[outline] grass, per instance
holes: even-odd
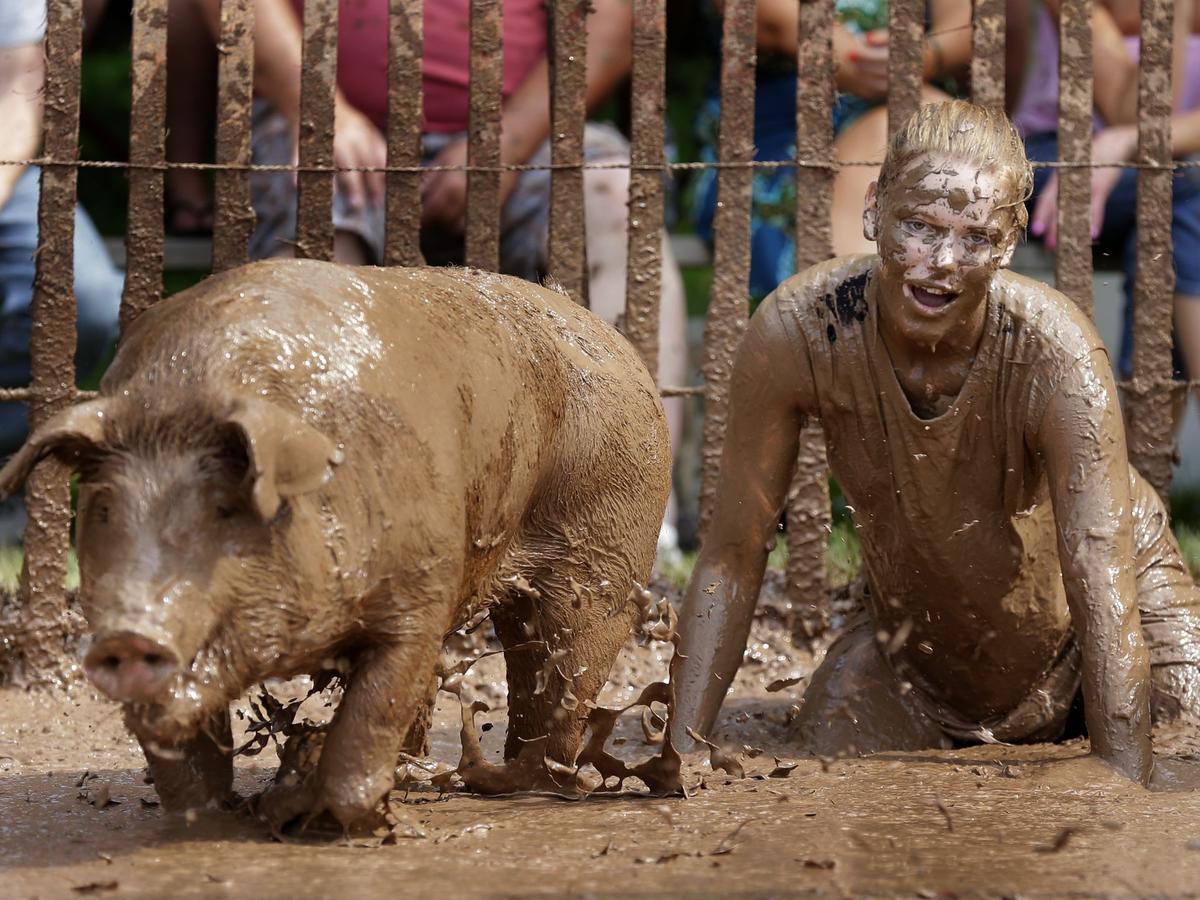
[[[19,547],[0,547],[0,593],[12,593],[18,590],[23,562],[23,550]],[[74,549],[69,550],[66,586],[69,591],[77,589],[79,585],[79,572],[78,563]]]

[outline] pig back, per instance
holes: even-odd
[[[513,278],[467,269],[350,267],[314,261],[278,260],[251,264],[214,277],[149,309],[131,327],[102,386],[103,394],[160,393],[165,389],[253,396],[284,405],[336,442],[345,459],[332,486],[354,484],[354,499],[340,498],[350,516],[369,517],[405,532],[425,535],[417,557],[436,556],[465,532],[484,544],[512,531],[550,472],[586,473],[617,444],[625,460],[652,458],[653,480],[664,481],[669,454],[656,388],[638,356],[616,331],[562,294]]]

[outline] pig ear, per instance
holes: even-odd
[[[19,490],[36,464],[45,457],[52,454],[58,455],[64,462],[73,463],[81,451],[94,449],[103,443],[103,430],[111,400],[100,398],[69,407],[47,421],[33,433],[0,471],[0,499],[6,498]]]
[[[304,422],[295,414],[269,401],[252,399],[236,401],[228,420],[242,432],[253,482],[252,499],[255,509],[264,521],[270,521],[278,511],[281,499],[315,490],[325,484],[332,475],[332,467],[342,462],[342,453],[328,438]]]

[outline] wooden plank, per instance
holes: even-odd
[[[491,271],[499,271],[500,199],[500,169],[501,105],[503,76],[502,5],[494,0],[471,0],[470,23],[470,72],[467,195],[467,216],[465,242],[465,257],[467,265]]]
[[[1092,38],[1090,17],[1091,0],[1063,0],[1059,24],[1059,38],[1062,51],[1059,56],[1059,75],[1058,144],[1060,160],[1087,164],[1091,162],[1093,94]],[[1055,276],[1057,288],[1076,302],[1090,316],[1094,316],[1090,220],[1090,200],[1091,170],[1085,167],[1058,169],[1059,185],[1057,208],[1058,245],[1055,256]]]
[[[735,355],[747,323],[750,262],[751,167],[737,167],[737,163],[750,163],[755,155],[753,138],[756,54],[755,0],[726,0],[724,11],[720,96],[721,112],[718,140],[719,162],[734,166],[718,171],[718,197],[714,220],[714,272],[704,339],[704,353],[701,369],[705,382],[705,408],[703,434],[700,509],[701,536],[707,528],[719,473],[728,409],[728,394]]]
[[[130,125],[130,157],[128,211],[128,225],[126,234],[127,266],[120,315],[122,331],[144,310],[161,298],[162,284],[164,229],[163,213],[165,146],[167,19],[167,0],[134,0],[131,47],[132,65],[132,83]]]
[[[297,179],[297,222],[296,255],[301,258],[328,260],[334,257],[334,233],[332,207],[334,174],[330,171],[302,171],[306,168],[332,169],[336,87],[338,15],[338,0],[306,0],[304,12],[301,75],[299,138],[299,162],[301,169]]]
[[[925,0],[891,0],[889,7],[889,74],[888,107],[889,139],[907,116],[917,108],[920,102],[923,79],[923,53]]]
[[[417,167],[421,162],[422,107],[423,91],[414,87],[422,84],[423,36],[423,0],[390,0],[389,34],[388,151],[388,166]],[[385,265],[418,266],[424,263],[420,248],[421,196],[421,173],[394,171],[386,174]]]
[[[588,284],[585,230],[583,173],[586,108],[586,22],[591,0],[554,0],[547,4],[550,15],[551,162],[552,166],[547,270],[576,301],[586,305]]]
[[[648,370],[657,379],[658,366],[664,215],[663,176],[665,133],[665,84],[666,0],[634,0],[631,162],[629,198],[628,252],[624,333],[637,350]]]
[[[218,85],[216,139],[216,162],[222,166],[244,166],[251,162],[251,119],[252,115],[254,6],[252,0],[221,0],[221,33],[218,58]],[[243,171],[218,170],[215,175],[215,224],[213,236],[213,271],[220,272],[247,262],[249,242],[255,226],[255,213],[251,203],[248,174]]]
[[[71,508],[67,467],[52,457],[36,465],[26,484],[27,525],[25,529],[20,614],[0,668],[0,681],[25,684],[58,680],[67,620],[65,587]],[[71,403],[75,393],[74,353],[76,348],[73,244],[77,173],[73,166],[48,164],[42,169],[38,215],[39,245],[31,306],[32,327],[30,341],[32,379],[29,412],[30,428],[36,428]],[[78,152],[80,76],[82,21],[78,0],[48,0],[43,131],[43,152],[47,158],[65,163],[76,160]]]
[[[1129,396],[1129,446],[1132,462],[1165,499],[1170,483],[1174,443],[1172,362],[1171,357],[1173,308],[1172,202],[1171,131],[1173,0],[1142,0],[1138,104],[1139,135],[1138,164],[1147,167],[1138,170],[1136,221],[1137,231],[1137,270],[1134,291],[1134,315],[1133,389]]]
[[[826,540],[831,517],[823,430],[811,422],[801,433],[796,472],[787,497],[787,589],[794,613],[792,631],[798,639],[809,639],[823,632],[830,622],[826,576]],[[800,33],[797,65],[796,146],[799,160],[833,160],[832,110],[834,99],[832,42],[833,12],[831,3],[807,3],[800,6]],[[831,218],[834,168],[796,167],[795,251],[796,267],[798,271],[833,256]]]
[[[1006,20],[1006,0],[973,0],[973,20],[971,74],[971,87],[972,101],[979,105],[1003,109],[1005,104]]]

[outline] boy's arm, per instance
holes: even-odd
[[[1129,464],[1121,414],[1107,357],[1098,350],[1071,368],[1048,405],[1040,429],[1040,450],[1045,461],[1058,532],[1058,547],[1067,599],[1082,652],[1085,716],[1093,753],[1133,780],[1146,785],[1153,766],[1150,732],[1150,661],[1138,612],[1133,554]]]
[[[773,294],[755,313],[737,354],[733,371],[720,477],[711,520],[681,609],[679,652],[684,659],[674,670],[675,709],[670,720],[675,747],[688,750],[694,744],[686,732],[687,726],[707,735],[741,661],[769,551],[775,546],[778,520],[792,476],[804,414],[815,406],[805,347],[797,346],[784,326]]]

